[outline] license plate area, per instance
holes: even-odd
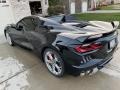
[[[110,41],[109,44],[109,49],[113,49],[114,48],[116,44],[116,40],[114,39]]]

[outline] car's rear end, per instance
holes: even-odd
[[[92,35],[84,36],[79,37],[72,41],[72,40],[67,43],[68,45],[68,49],[64,49],[63,54],[64,59],[68,66],[68,70],[72,71],[76,74],[82,74],[80,75],[90,74],[94,73],[105,66],[113,57],[113,55],[117,47],[118,43],[118,42],[117,38],[118,34],[117,30],[113,30],[113,31],[107,33],[97,34]]]

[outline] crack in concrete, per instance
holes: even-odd
[[[19,75],[20,74],[25,72],[33,68],[38,65],[40,64],[34,64],[34,65],[27,69],[25,69],[20,72],[19,72],[16,74],[3,81],[1,82],[0,83],[0,84],[4,83],[13,78]]]

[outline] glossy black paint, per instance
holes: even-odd
[[[62,15],[50,16],[46,18],[51,19],[55,21],[60,23],[69,22],[78,21],[77,18],[72,15],[68,15],[60,14]],[[79,20],[79,22],[80,22],[80,21]]]
[[[92,69],[96,67],[101,68],[111,60],[114,52],[116,48],[118,43],[117,38],[117,34],[114,35],[115,32],[117,32],[116,29],[112,28],[114,29],[110,31],[101,32],[96,30],[96,32],[92,31],[92,33],[90,32],[88,28],[86,33],[86,29],[82,28],[78,30],[76,29],[65,26],[51,20],[44,18],[36,16],[28,16],[30,17],[26,17],[21,20],[15,25],[10,25],[5,28],[5,35],[7,31],[9,34],[11,38],[14,42],[15,43],[25,47],[33,50],[39,55],[42,57],[43,53],[46,48],[51,48],[57,51],[61,56],[66,66],[67,70],[73,71],[79,73],[83,71],[91,70]],[[83,44],[87,44],[88,42],[90,43],[97,42],[101,42],[103,46],[99,51],[99,49],[97,50],[85,53],[78,53],[73,49],[78,45]],[[114,48],[109,52],[108,53],[109,49],[108,45],[111,40],[112,40],[114,39],[116,40],[116,44]],[[102,36],[99,38],[93,39],[89,39],[90,36],[99,35],[97,34],[102,34]],[[108,33],[105,36],[104,34]],[[80,62],[83,61],[83,63]],[[89,59],[91,60],[86,60]]]

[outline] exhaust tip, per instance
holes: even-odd
[[[87,73],[85,74],[88,74],[92,71],[89,70],[85,72]]]
[[[85,73],[83,72],[81,73],[80,74],[81,77],[85,76]]]
[[[97,68],[93,68],[95,69],[91,70],[90,75],[89,73],[90,76],[96,74],[97,73],[99,69]]]

